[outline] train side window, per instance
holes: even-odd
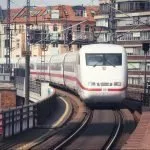
[[[46,64],[42,64],[42,70],[48,70],[48,63],[44,63]]]
[[[74,62],[66,62],[64,65],[64,71],[70,72],[74,72]]]
[[[41,63],[37,63],[37,67],[36,65],[37,70],[40,70],[41,68]]]
[[[57,70],[57,71],[61,70],[61,63],[52,63],[50,67],[51,70]]]
[[[42,64],[44,63],[38,63],[37,66],[37,70],[47,70],[48,68],[48,63]]]

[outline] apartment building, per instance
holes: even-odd
[[[116,0],[115,7],[115,18],[116,26],[117,40],[117,44],[123,45],[128,55],[128,72],[129,78],[128,82],[132,84],[142,84],[144,83],[145,63],[144,51],[142,49],[142,43],[150,43],[150,1],[148,0]],[[110,4],[111,0],[100,0],[99,3],[99,8],[100,12],[98,16],[95,16],[96,24],[96,26],[100,26],[101,28],[101,32],[98,38],[98,41],[103,43],[104,42],[109,43],[110,41],[109,25],[110,11],[111,6]],[[147,63],[146,70],[147,80],[150,80],[150,52],[148,52],[147,57]]]
[[[81,47],[83,43],[87,44],[92,42],[96,39],[93,38],[93,30],[96,24],[95,23],[94,17],[97,13],[98,9],[98,6],[78,6],[60,5],[55,6],[41,7],[30,7],[30,29],[29,40],[30,44],[31,56],[35,56],[47,55],[45,56],[60,54],[69,51],[76,51]],[[25,56],[26,44],[26,7],[22,8],[16,9],[11,9],[11,31],[10,29],[11,35],[11,57],[21,57]],[[1,46],[1,50],[2,54],[1,57],[5,57],[6,51],[5,44],[6,36],[7,19],[5,15],[5,19],[1,22],[1,31],[5,36],[0,36],[2,45]],[[71,40],[68,40],[68,34],[71,34]],[[67,45],[70,44],[70,47]]]

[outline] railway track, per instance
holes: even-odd
[[[21,136],[16,137],[16,140],[13,139],[8,142],[1,143],[0,148],[1,149],[53,149],[58,150],[56,149],[66,148],[67,150],[67,144],[70,143],[70,147],[74,140],[79,139],[80,136],[84,136],[82,134],[86,129],[87,131],[88,126],[92,126],[92,120],[94,117],[94,112],[95,114],[96,110],[92,111],[90,109],[86,108],[84,104],[80,101],[78,97],[60,90],[57,90],[57,94],[67,101],[71,101],[71,104],[69,104],[72,110],[66,121],[61,121],[64,122],[60,125],[62,126],[57,127],[54,129],[48,129],[48,127],[44,127],[44,126],[39,129],[35,129],[37,133],[38,132],[42,130],[45,131],[45,132],[34,139],[32,137],[31,140],[25,138],[25,139],[20,140]],[[115,144],[120,133],[122,129],[122,122],[123,118],[122,117],[122,113],[119,111],[115,111],[112,113],[114,117],[113,122],[114,123],[111,122],[107,124],[108,120],[104,122],[100,119],[99,121],[100,127],[96,128],[97,129],[93,132],[95,133],[100,132],[99,137],[102,136],[102,139],[104,139],[103,136],[104,133],[103,128],[106,130],[110,130],[109,134],[107,136],[103,142],[98,142],[98,144],[100,143],[99,149],[111,149]],[[108,116],[113,116],[111,115],[106,115],[106,117],[103,116],[103,113],[99,112],[101,113],[103,118],[108,118]],[[36,136],[34,131],[32,136]],[[110,128],[109,124],[113,124]],[[85,144],[88,144],[88,139],[87,141]],[[96,123],[95,127],[99,125],[97,124]],[[91,144],[89,141],[89,144],[94,145],[96,144]],[[109,110],[104,110],[106,111],[105,113]],[[96,119],[98,117],[96,116],[95,116]],[[105,125],[102,127],[103,126],[101,124]],[[97,130],[102,130],[100,131]],[[29,134],[28,137],[29,139]],[[84,143],[83,146],[84,147]]]
[[[74,111],[76,113],[72,116],[74,116],[71,120],[67,122],[65,126],[61,129],[60,130],[57,134],[50,137],[41,143],[36,145],[32,147],[29,148],[34,150],[39,149],[58,149],[62,148],[64,144],[65,144],[75,136],[87,123],[91,115],[91,111],[87,108],[85,107],[83,103],[80,102],[79,98],[70,94],[69,95],[71,99],[72,103],[77,103],[74,108],[78,107],[78,112],[77,109]],[[66,92],[65,95],[67,94]]]
[[[102,149],[104,149],[108,150],[112,148],[117,140],[120,132],[121,132],[122,128],[123,121],[123,117],[120,111],[114,111],[115,121],[114,128],[110,136],[110,137]]]
[[[103,110],[95,110],[94,109],[93,114],[89,122],[85,128],[71,141],[66,145],[60,148],[63,149],[68,150],[73,149],[111,149],[114,144],[116,141],[122,129],[122,116],[120,112],[121,111]]]
[[[15,137],[12,137],[12,139],[7,139],[4,141],[0,143],[0,149],[35,149],[44,148],[45,150],[46,146],[49,150],[51,148],[53,149],[59,143],[63,141],[67,138],[81,126],[81,129],[86,123],[86,119],[87,121],[90,114],[90,110],[88,110],[80,100],[76,96],[72,95],[60,90],[57,90],[57,93],[58,97],[63,97],[66,101],[71,102],[69,105],[70,106],[72,110],[71,109],[70,115],[66,114],[67,118],[64,122],[64,120],[60,121],[63,122],[60,127],[60,125],[55,128],[54,129],[44,125],[40,126],[39,127],[28,132],[26,132],[22,134]],[[41,131],[41,135],[40,133]]]
[[[86,127],[87,129],[88,124],[92,124],[91,123],[90,119],[91,121],[92,115],[93,113],[89,110],[85,111],[87,112],[84,111],[85,114],[84,117],[82,117],[76,122],[74,119],[73,123],[74,124],[70,123],[68,125],[55,135],[50,138],[49,138],[43,142],[35,146],[29,148],[34,150],[39,149],[50,149],[54,150],[63,149],[67,149],[66,146],[69,143],[75,140],[76,139],[78,139],[78,135],[82,134],[83,130],[85,130]],[[118,137],[120,132],[121,132],[122,128],[122,119],[123,121],[122,115],[120,111],[113,111],[114,119],[114,124],[110,133],[108,136],[106,141],[101,145],[102,149],[107,149],[107,150],[112,148]],[[80,119],[80,123],[78,122]],[[80,116],[82,116],[81,114]],[[72,148],[74,148],[73,146]],[[99,149],[101,149],[100,147]]]

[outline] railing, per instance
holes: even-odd
[[[150,83],[148,80],[146,83],[146,88],[145,86],[144,88],[144,83],[140,80],[141,79],[136,77],[134,78],[133,76],[131,81],[133,81],[128,83],[128,87],[133,88],[133,90],[129,89],[127,93],[127,98],[132,99],[138,100],[142,102],[143,104],[143,106],[148,106],[149,108],[150,104]],[[145,88],[145,90],[143,89]]]
[[[48,94],[50,95],[43,99],[38,101],[37,103],[33,103],[25,106],[20,106],[18,107],[0,111],[0,134],[2,138],[2,139],[15,135],[31,128],[33,128],[39,125],[44,123],[49,115],[50,115],[54,108],[55,102],[56,97],[54,89],[49,90],[48,88]],[[17,85],[17,89],[18,88],[21,90],[23,90],[24,86],[24,81],[21,76],[19,79],[19,76],[17,80],[19,83],[19,85]],[[38,83],[31,82],[31,86],[33,83],[34,87],[32,91],[37,92],[37,90],[35,90],[35,84],[39,84],[38,85],[40,84]]]
[[[130,99],[134,100],[138,100],[142,102],[143,100],[143,92],[139,91],[134,91],[128,90],[127,93],[127,98]]]
[[[15,84],[17,91],[17,95],[23,97],[25,96],[25,77],[17,76],[15,78]],[[33,97],[31,96],[36,95],[36,97],[41,97],[42,93],[41,92],[41,82],[37,81],[34,81],[30,79],[30,96]]]
[[[0,128],[0,134],[1,134],[3,138],[9,137],[21,132],[25,131],[27,129],[35,127],[35,126],[37,123],[35,116],[36,105],[28,105],[30,106],[19,107],[10,109],[5,111],[1,111],[0,115],[1,117],[0,123],[1,121]]]
[[[49,115],[50,115],[53,110],[55,103],[55,94],[54,92],[51,96],[37,103],[32,104],[25,106],[20,106],[16,108],[13,108],[8,110],[4,110],[0,112],[0,134],[2,138],[4,138],[12,136],[22,132],[28,129],[36,127],[36,126],[44,123]]]
[[[34,81],[30,80],[30,91],[41,95],[41,83],[39,82]]]

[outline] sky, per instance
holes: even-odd
[[[61,4],[72,5],[93,5],[91,4],[95,5],[98,5],[98,1],[100,0],[30,0],[30,4],[34,6],[49,6]],[[22,7],[26,5],[26,0],[11,0],[11,8],[15,8]],[[4,9],[8,8],[7,7],[7,0],[0,0],[0,6]]]

